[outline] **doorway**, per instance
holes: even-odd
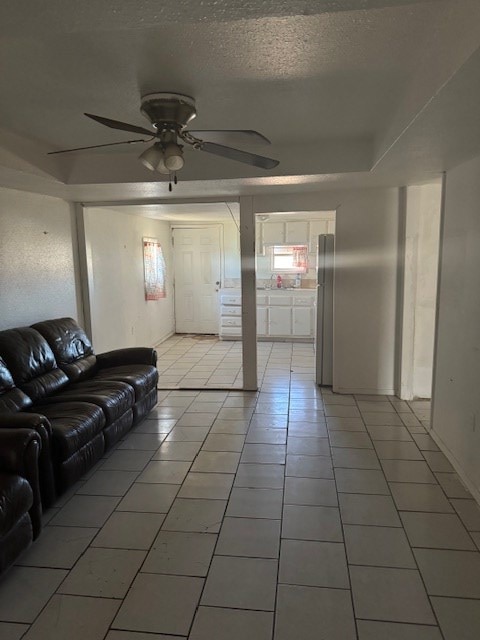
[[[172,231],[174,264],[174,280],[175,330],[176,334],[219,334],[219,321],[218,294],[222,278],[221,267],[221,248],[220,227],[216,225],[201,227],[174,227]]]

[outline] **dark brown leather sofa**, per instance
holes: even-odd
[[[26,427],[35,429],[41,437],[43,446],[39,461],[41,495],[44,509],[52,504],[56,496],[66,490],[102,457],[103,453],[117,443],[130,428],[144,418],[157,401],[157,388],[156,351],[148,348],[131,348],[118,350],[96,356],[90,342],[82,328],[70,317],[39,322],[31,327],[16,328],[0,332],[0,428]]]
[[[41,508],[38,473],[38,456],[41,446],[41,438],[35,431],[26,429],[0,429],[0,574],[11,565],[22,551],[28,547],[39,534],[41,529]]]

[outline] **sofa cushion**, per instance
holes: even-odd
[[[32,328],[36,330],[46,339],[54,354],[58,365],[67,375],[72,382],[87,379],[93,375],[96,364],[96,358],[90,341],[84,330],[71,318],[59,318],[34,324]]]
[[[0,356],[0,413],[7,412],[7,413],[21,411],[28,408],[32,403],[30,398],[20,390],[15,387],[14,380],[3,359]]]
[[[151,390],[155,388],[158,380],[158,372],[155,367],[148,365],[126,365],[99,370],[95,375],[94,380],[98,381],[103,380],[124,382],[132,386],[135,392],[136,402],[144,398]]]
[[[42,414],[48,418],[52,428],[52,445],[55,458],[60,462],[66,460],[100,433],[105,425],[105,417],[100,407],[86,402],[66,402],[62,403],[43,404],[41,408]]]
[[[67,376],[57,365],[53,352],[45,339],[34,329],[27,327],[0,331],[0,355],[11,373],[16,386],[34,401],[61,390],[69,381]]]
[[[27,480],[20,476],[7,473],[0,473],[0,537],[9,532],[28,511],[31,507],[33,503],[33,492]]]
[[[57,395],[50,397],[44,401],[50,404],[56,402],[68,402],[75,401],[91,403],[97,405],[102,409],[108,425],[120,417],[129,409],[133,407],[135,400],[135,396],[133,388],[127,383],[104,381],[89,380],[68,385],[66,390]],[[43,406],[39,406],[39,412],[43,411]]]

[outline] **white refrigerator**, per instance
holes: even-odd
[[[334,234],[321,234],[318,239],[317,266],[317,304],[315,350],[316,385],[331,386],[333,382],[333,293],[334,271]]]

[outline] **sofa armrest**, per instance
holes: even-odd
[[[103,353],[96,356],[99,369],[103,369],[120,366],[139,364],[156,366],[157,360],[157,354],[155,350],[151,348],[137,347],[125,348]]]
[[[33,495],[33,503],[29,512],[32,523],[34,539],[38,537],[41,530],[41,521],[42,511],[39,481],[38,459],[41,449],[41,440],[39,434],[31,429],[12,429],[2,428],[0,432],[0,469],[5,472],[21,476],[29,482]]]
[[[32,429],[38,434],[41,440],[41,450],[39,456],[39,466],[41,493],[43,508],[46,509],[52,506],[56,498],[56,493],[53,466],[51,445],[52,439],[52,428],[50,422],[44,415],[37,413],[17,412],[19,413],[4,413],[0,414],[0,436],[5,430],[14,429]]]

